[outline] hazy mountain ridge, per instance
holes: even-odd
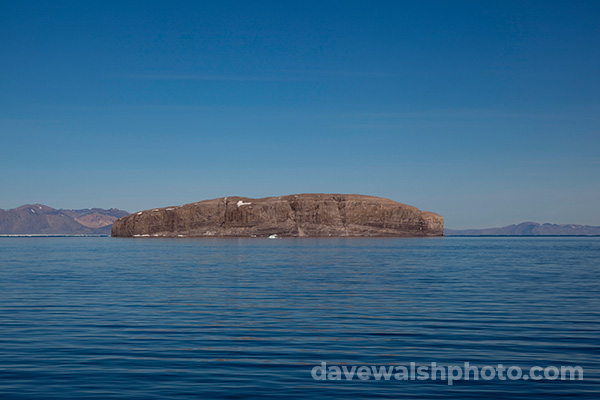
[[[461,230],[445,229],[445,236],[483,235],[494,235],[517,236],[541,236],[564,235],[600,235],[600,226],[581,225],[573,224],[556,224],[546,223],[542,224],[534,222],[525,222],[518,224],[513,224],[508,226],[497,228],[471,229]]]
[[[129,214],[125,211],[112,208],[107,210],[98,208],[73,210],[57,209],[40,204],[29,204],[8,210],[0,209],[0,234],[109,234],[115,220]]]

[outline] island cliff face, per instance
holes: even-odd
[[[119,237],[266,237],[273,235],[284,237],[410,237],[443,236],[443,218],[435,213],[421,211],[414,207],[383,198],[361,195],[323,194],[301,194],[257,199],[242,197],[229,197],[197,202],[177,207],[167,207],[143,211],[120,218],[113,223],[112,236]]]

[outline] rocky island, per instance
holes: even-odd
[[[117,237],[309,237],[414,237],[443,236],[443,218],[437,213],[422,211],[417,208],[384,198],[362,195],[324,194],[300,194],[256,199],[241,197],[228,197],[202,201],[181,206],[158,208],[139,212],[117,219],[112,226],[112,236]]]

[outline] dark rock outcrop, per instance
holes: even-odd
[[[113,225],[112,236],[119,237],[266,237],[272,235],[283,237],[406,237],[443,236],[443,218],[438,214],[421,211],[414,207],[383,198],[360,195],[322,194],[301,194],[257,199],[242,197],[229,197],[203,201],[184,205],[179,207],[168,207],[138,212],[116,220]]]

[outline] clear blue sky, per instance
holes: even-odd
[[[308,192],[362,193],[386,197],[444,215],[449,228],[498,226],[523,221],[600,224],[600,1],[445,1],[441,2],[293,1],[35,2],[1,1],[0,12],[0,209],[38,202],[58,208],[116,207],[131,211],[231,195],[258,197]]]

